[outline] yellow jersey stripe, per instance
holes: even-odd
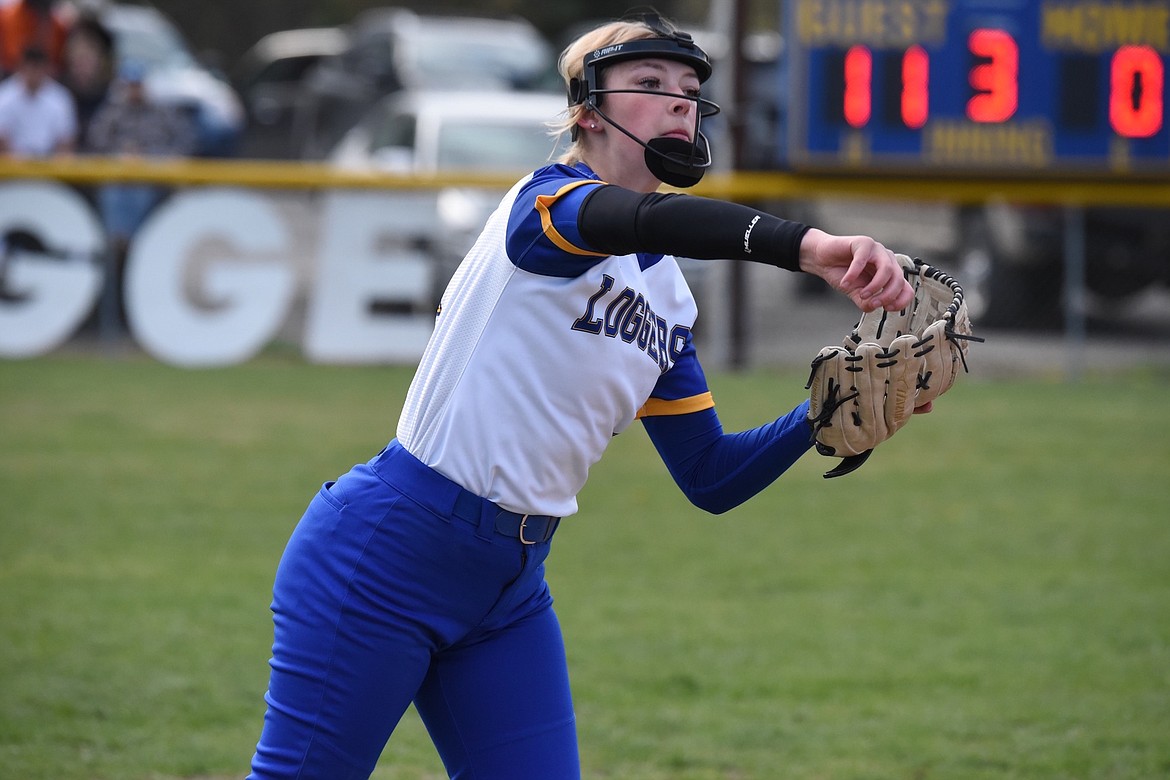
[[[536,198],[535,207],[540,215],[543,232],[555,246],[563,251],[573,254],[584,256],[607,257],[608,253],[594,252],[578,247],[569,241],[557,231],[552,221],[551,212],[551,206],[566,193],[577,187],[588,184],[599,184],[604,183],[594,180],[579,180],[570,183],[561,188],[554,195],[541,195]]]
[[[669,400],[650,398],[636,414],[636,419],[651,416],[665,416],[686,414],[714,407],[713,394],[709,391],[701,394],[681,399]]]

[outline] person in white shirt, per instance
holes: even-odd
[[[49,75],[49,60],[44,50],[33,47],[25,50],[20,67],[17,72],[0,83],[0,154],[29,158],[39,158],[71,153],[75,150],[77,130],[77,117],[75,104],[69,91]]]

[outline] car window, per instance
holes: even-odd
[[[121,61],[134,61],[142,63],[150,70],[166,68],[177,68],[190,66],[194,60],[181,37],[173,28],[163,23],[151,23],[146,18],[138,19],[128,16],[112,15],[106,22],[115,34],[117,58]]]
[[[371,139],[370,148],[372,152],[385,148],[400,147],[413,149],[415,144],[416,124],[416,118],[409,114],[391,112],[375,125]]]
[[[343,54],[345,69],[380,82],[395,79],[394,42],[388,37],[370,37],[356,45]]]
[[[308,55],[287,57],[271,61],[250,80],[251,84],[267,83],[298,82],[304,77],[309,70],[321,60],[322,55]]]
[[[529,86],[539,79],[551,62],[551,52],[538,41],[508,37],[473,36],[467,33],[436,28],[432,29],[420,29],[416,35],[402,40],[403,58],[427,86],[460,86],[471,88],[487,83],[498,86],[520,87]]]

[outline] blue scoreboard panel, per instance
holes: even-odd
[[[1072,174],[1111,177],[1170,177],[1170,126],[1167,121],[1170,0],[784,0],[787,126],[784,157],[795,170],[964,173],[1027,176]]]

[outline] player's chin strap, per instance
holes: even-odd
[[[654,138],[645,144],[644,158],[648,169],[660,180],[669,185],[683,188],[690,187],[699,182],[711,162],[709,142],[703,134],[699,133],[694,143],[689,143],[679,138],[669,137]]]
[[[697,103],[692,141],[670,136],[652,138],[648,142],[638,138],[603,112],[592,97],[586,101],[586,107],[594,112],[610,125],[644,148],[644,157],[647,168],[661,181],[674,187],[687,188],[698,183],[712,163],[709,141],[699,128],[702,115],[713,116],[720,108],[712,102],[699,98],[685,97]],[[613,93],[628,92],[680,97],[669,93],[645,90],[596,90],[600,92]]]

